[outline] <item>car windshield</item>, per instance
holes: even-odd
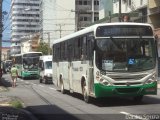
[[[52,69],[52,61],[46,61],[45,64],[45,69]]]
[[[155,44],[153,39],[151,38],[105,38],[101,39],[97,39],[97,46],[96,59],[96,63],[97,67],[101,70],[110,71],[140,71],[152,69],[155,65],[156,58],[155,53]]]

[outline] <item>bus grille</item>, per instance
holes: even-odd
[[[140,82],[135,82],[131,83],[132,82],[128,83],[132,86],[133,85],[142,85],[142,83]],[[114,85],[119,86],[126,86],[126,82],[124,83],[113,83]]]
[[[117,88],[116,90],[120,93],[136,93],[141,89],[139,88]]]

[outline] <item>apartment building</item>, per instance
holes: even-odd
[[[120,1],[118,0],[113,0],[113,13],[116,14],[114,13],[119,13],[120,9],[123,17],[123,14],[127,13],[130,17],[131,15],[131,21],[138,22],[143,22],[143,23],[147,22],[147,14],[148,0],[121,0],[121,1],[120,6],[119,3]],[[122,8],[119,8],[120,7]]]
[[[12,0],[11,5],[11,30],[12,28],[11,38],[12,42],[11,47],[11,55],[14,54],[21,53],[21,42],[22,38],[26,37],[30,39],[32,34],[35,34],[39,32],[40,30],[40,12],[40,0]]]
[[[111,0],[113,1],[107,0],[107,2],[104,0],[100,0],[100,15],[99,13],[101,20],[99,21],[104,22],[115,22],[122,21],[123,14],[124,15],[129,15],[131,19],[130,21],[137,22],[143,22],[143,23],[147,22],[147,14],[148,0],[120,0],[122,1],[118,0]]]
[[[40,23],[41,21],[41,34],[40,39],[44,42],[48,43],[48,41],[51,47],[54,40],[62,37],[72,33],[75,31],[75,13],[71,11],[74,10],[75,10],[75,0],[49,0],[42,0],[41,3],[41,9],[40,14],[41,18]]]
[[[158,55],[160,58],[160,0],[149,0],[148,3],[148,23],[149,23],[153,26],[154,30],[154,33],[157,39],[158,47]]]
[[[75,12],[76,30],[76,31],[84,28],[93,23],[94,23],[94,22],[99,20],[99,0],[74,0],[76,1],[75,6],[75,11],[72,12]]]

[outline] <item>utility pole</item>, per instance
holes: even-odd
[[[57,24],[55,25],[60,27],[59,30],[55,30],[58,31],[60,32],[60,39],[62,36],[62,26],[66,25],[64,24]]]
[[[0,70],[1,68],[1,64],[2,56],[1,58],[2,54],[2,31],[3,27],[2,20],[2,4],[3,0],[0,0]]]
[[[48,37],[48,55],[50,55],[50,32],[47,33]]]
[[[119,21],[120,23],[122,18],[121,17],[121,0],[119,0]]]
[[[92,23],[94,23],[94,0],[92,0],[92,11],[91,9],[92,13]]]

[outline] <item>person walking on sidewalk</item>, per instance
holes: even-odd
[[[11,75],[12,83],[12,87],[16,87],[16,83],[18,75],[18,71],[15,65],[13,65],[11,69]]]

